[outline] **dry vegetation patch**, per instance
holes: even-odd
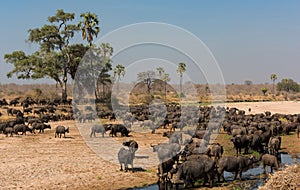
[[[291,165],[286,167],[284,170],[276,172],[275,174],[271,175],[271,176],[265,185],[259,188],[259,190],[271,190],[269,189],[276,190],[294,190],[299,188],[300,186],[300,165],[298,164],[294,165]]]

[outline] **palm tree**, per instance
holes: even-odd
[[[114,68],[114,77],[117,77],[117,94],[119,91],[119,82],[121,78],[122,75],[124,78],[125,72],[125,67],[123,65],[119,64]]]
[[[105,89],[106,85],[111,83],[111,77],[108,73],[112,68],[111,61],[110,57],[111,57],[113,53],[113,49],[110,45],[109,43],[101,43],[98,49],[97,49],[99,54],[96,56],[101,58],[100,61],[100,63],[98,63],[99,67],[98,66],[99,70],[98,72],[99,76],[97,82],[98,83],[102,85],[102,89],[103,99],[105,96]],[[97,87],[98,88],[98,84]],[[100,90],[96,90],[98,91]]]
[[[270,79],[271,79],[273,83],[273,87],[272,92],[273,90],[273,95],[275,95],[275,82],[277,79],[277,75],[273,73],[272,75],[271,73]]]
[[[183,74],[186,70],[186,64],[182,62],[180,62],[177,68],[177,72],[179,73],[180,77],[180,96],[184,95],[183,94],[182,89],[182,80]]]
[[[82,36],[83,40],[87,39],[88,42],[90,47],[92,46],[93,36],[97,36],[100,30],[99,25],[98,27],[99,22],[96,14],[88,12],[87,13],[83,13],[79,16],[84,19],[78,23],[78,25],[82,31]]]
[[[101,59],[100,68],[102,69],[99,71],[97,71],[99,75],[98,79],[95,83],[97,89],[98,89],[98,83],[102,84],[103,86],[103,98],[105,94],[104,90],[107,83],[111,83],[110,76],[107,72],[111,70],[110,57],[112,55],[113,49],[110,45],[109,43],[102,43],[99,48]],[[88,13],[83,13],[79,16],[84,20],[79,22],[78,26],[80,27],[82,31],[82,35],[83,39],[87,39],[88,42],[91,49],[92,45],[92,42],[95,35],[96,38],[100,30],[99,25],[98,27],[99,21],[97,15],[93,13],[87,12]],[[93,68],[92,59],[92,52],[90,49],[90,55],[92,70],[95,68]],[[96,100],[97,98],[97,94],[96,92],[100,90],[95,90]]]
[[[165,103],[166,101],[166,90],[167,82],[170,81],[170,78],[168,73],[165,73],[164,69],[161,67],[159,67],[155,70],[157,70],[159,78],[160,78],[160,80],[164,81],[164,89]]]

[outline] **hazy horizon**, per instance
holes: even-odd
[[[243,84],[247,79],[257,84],[271,83],[270,76],[274,72],[278,77],[277,83],[284,78],[290,78],[300,83],[299,67],[300,55],[300,1],[294,0],[288,1],[268,0],[240,1],[236,0],[230,1],[198,1],[194,0],[175,2],[170,0],[162,1],[155,0],[151,1],[123,1],[119,0],[109,1],[95,1],[70,3],[66,1],[60,2],[31,0],[33,1],[9,1],[2,4],[0,14],[2,23],[0,51],[0,84],[15,83],[19,84],[42,83],[56,84],[51,79],[31,80],[17,80],[15,76],[9,80],[5,75],[14,67],[3,60],[4,54],[8,54],[21,49],[27,53],[31,53],[36,50],[37,45],[25,43],[28,37],[28,29],[40,27],[47,23],[47,17],[55,14],[57,9],[63,9],[67,12],[74,12],[76,18],[73,23],[77,23],[80,14],[89,11],[98,15],[101,29],[98,39],[118,28],[131,24],[142,22],[159,22],[171,24],[182,28],[197,36],[210,50],[217,62],[222,72],[225,84]],[[170,53],[172,67],[169,72],[172,77],[177,80],[176,65],[182,59]],[[187,74],[192,75],[199,75],[200,80],[205,84],[205,77],[200,73],[193,73],[193,69],[187,65]],[[126,76],[129,82],[136,80],[136,72]],[[79,32],[73,42],[84,43]],[[138,55],[143,54],[141,49]],[[184,81],[190,80],[187,77]],[[120,59],[121,64],[124,59]],[[177,39],[183,41],[186,39]],[[164,63],[165,67],[169,65]],[[176,83],[179,81],[170,81]]]

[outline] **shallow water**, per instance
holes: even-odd
[[[263,172],[263,169],[261,165],[258,166],[258,167],[250,169],[245,172],[243,172],[242,177],[245,180],[239,183],[244,186],[244,190],[245,189],[257,190],[259,186],[263,185],[265,178],[260,176]],[[293,161],[298,161],[296,162],[300,163],[300,158],[294,159],[291,155],[287,154],[281,154],[281,160],[282,164],[287,165],[291,165],[296,163]],[[158,185],[156,184],[154,184],[149,186],[138,188],[134,188],[131,190],[155,190],[159,189]],[[229,172],[224,172],[224,176],[227,182],[228,180],[229,182],[233,180],[234,174],[233,174]],[[266,170],[269,174],[270,171],[270,169],[268,166]]]

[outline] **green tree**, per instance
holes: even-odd
[[[30,55],[26,55],[23,51],[16,51],[10,54],[5,54],[4,58],[6,62],[14,65],[14,69],[7,73],[8,78],[12,77],[12,75],[16,75],[18,79],[31,79],[50,78],[54,80],[62,87],[64,86],[62,75],[62,58],[61,54],[57,53],[58,52],[53,51],[46,53],[42,51],[37,51]]]
[[[111,57],[113,53],[113,49],[109,43],[101,43],[99,47],[97,48],[98,52],[98,54],[97,56],[101,58],[97,60],[100,62],[96,63],[100,66],[98,70],[98,73],[97,88],[99,92],[98,86],[102,85],[102,92],[103,98],[108,94],[106,89],[106,85],[111,84],[111,76],[108,72],[112,70],[111,59]]]
[[[285,79],[287,78],[283,79],[282,80],[282,81],[277,84],[277,88],[279,91],[283,91],[290,92],[290,91],[299,92],[300,90],[299,84],[291,79]]]
[[[272,75],[271,73],[270,80],[271,78],[273,85],[273,87],[272,92],[274,96],[275,94],[275,82],[277,79],[277,75],[273,73]]]
[[[82,44],[74,44],[69,46],[70,57],[71,61],[70,62],[67,66],[67,71],[70,76],[71,76],[72,80],[74,80],[76,75],[77,69],[82,59],[85,55],[89,48],[89,47]]]
[[[147,93],[150,93],[151,89],[151,86],[155,79],[155,72],[150,70],[149,71],[143,72],[139,72],[137,75],[138,82],[139,81],[144,82],[146,84],[147,88]]]
[[[67,99],[67,89],[66,87],[68,78],[67,75],[67,65],[71,62],[69,49],[69,45],[70,39],[74,37],[75,32],[78,31],[78,27],[76,25],[68,23],[74,19],[75,15],[74,13],[67,13],[62,10],[57,10],[56,15],[47,18],[51,25],[47,25],[47,24],[40,28],[32,29],[29,30],[29,42],[39,43],[42,51],[49,52],[59,50],[61,55],[60,60],[62,64],[62,99],[63,101]]]
[[[114,78],[116,78],[117,84],[117,92],[119,92],[119,81],[121,80],[121,76],[123,76],[124,78],[125,72],[125,67],[123,65],[119,64],[114,68]]]
[[[182,82],[183,74],[186,70],[186,64],[182,62],[180,62],[177,68],[177,71],[180,77],[180,96],[184,95],[183,94],[182,89]]]
[[[266,94],[268,90],[266,87],[262,87],[261,90],[264,96],[265,94],[266,96]]]

